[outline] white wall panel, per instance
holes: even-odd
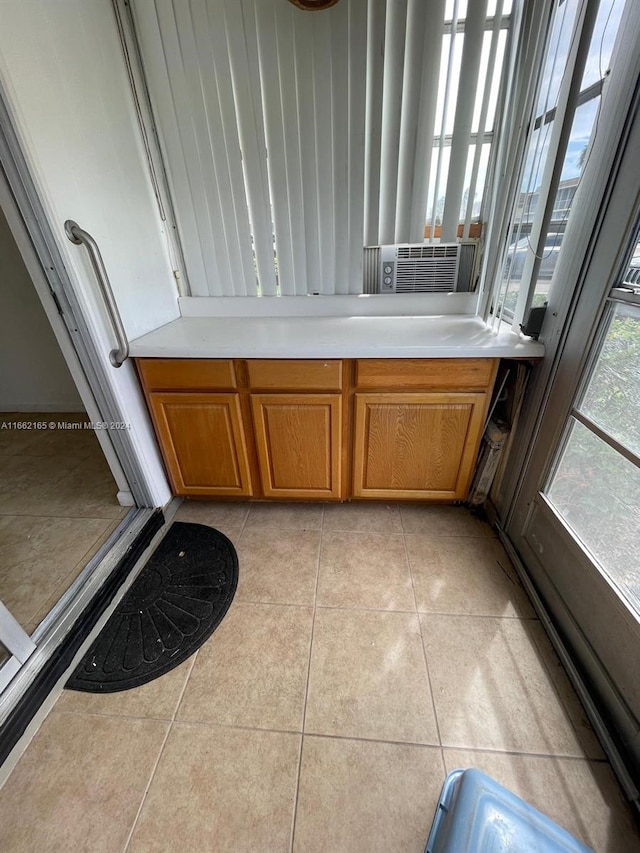
[[[9,0],[0,4],[0,49],[3,81],[10,97],[11,107],[25,138],[27,153],[52,212],[52,222],[66,252],[77,266],[79,250],[67,241],[62,226],[71,217],[94,236],[101,249],[128,336],[134,338],[177,317],[177,295],[152,185],[149,180],[113,12],[109,0],[94,0],[89,4],[76,0],[56,0],[55,5],[42,0],[25,3]],[[88,265],[83,264],[79,276],[84,297],[92,300],[95,287]]]
[[[56,0],[55,4],[42,0],[5,0],[0,6],[0,80],[29,165],[72,280],[106,364],[113,340],[85,249],[70,243],[63,232],[64,221],[71,217],[94,236],[101,249],[128,336],[133,339],[178,317],[177,293],[168,256],[167,245],[146,164],[113,11],[110,0]],[[125,364],[120,370],[110,369],[107,374],[132,430],[132,439],[158,506],[167,501],[170,494],[145,405],[131,364]]]

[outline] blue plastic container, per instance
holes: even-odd
[[[454,770],[445,781],[426,847],[425,853],[594,853],[585,846],[543,814],[478,770]]]

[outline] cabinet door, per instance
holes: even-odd
[[[256,445],[264,495],[268,497],[313,498],[341,498],[341,461],[342,453],[341,396],[337,394],[253,394],[251,398],[256,438]]]
[[[487,402],[487,394],[466,392],[454,393],[433,392],[429,393],[387,393],[355,394],[354,495],[358,497],[385,498],[461,500],[466,497],[480,439]]]
[[[252,496],[252,487],[238,394],[206,393],[151,393],[149,399],[164,458],[176,493],[183,495]]]

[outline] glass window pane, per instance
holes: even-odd
[[[601,0],[589,52],[581,85],[581,89],[585,89],[604,77],[609,69],[614,45],[625,4],[625,0]]]
[[[501,30],[498,39],[498,43],[494,73],[491,79],[490,89],[490,93],[485,131],[494,131],[495,120],[500,92],[500,85],[502,78],[507,41],[507,30]]]
[[[495,16],[496,12],[497,4],[497,0],[489,0],[487,8],[487,17],[491,17]],[[508,15],[512,12],[512,0],[504,0],[503,5],[502,12],[503,16]]]
[[[560,252],[564,233],[571,209],[573,198],[588,155],[588,148],[597,117],[600,100],[599,96],[581,105],[576,111],[561,174],[561,179],[555,196],[551,222],[545,239],[534,294],[533,305],[542,305],[547,299],[550,291],[552,278]]]
[[[446,0],[445,7],[445,20],[452,21],[455,0]],[[460,20],[466,18],[468,0],[458,0],[458,19]]]
[[[469,149],[465,174],[464,190],[460,210],[460,221],[465,221],[470,193],[473,193],[473,202],[471,214],[471,221],[476,222],[480,221],[482,205],[486,182],[488,165],[491,146],[489,142],[482,146],[479,160],[476,184],[474,188],[471,187],[471,181],[473,168],[473,164],[476,153],[476,145],[471,145]]]
[[[561,176],[561,186],[568,180],[576,180],[582,174],[588,155],[588,147],[597,121],[597,117],[600,105],[600,96],[591,99],[577,108],[573,121]]]
[[[465,32],[444,33],[441,53],[434,126],[434,142],[425,221],[429,226],[435,218],[435,224],[440,224],[444,205],[449,166],[451,140],[453,135],[458,97],[461,86],[466,85],[461,79],[461,65],[464,48]],[[478,134],[483,100],[486,92],[488,93],[487,109],[483,131],[489,138],[483,145],[473,205],[472,217],[475,222],[481,215],[494,127],[502,81],[508,36],[508,30],[501,28],[498,33],[495,59],[492,70],[488,68],[493,36],[492,25],[485,26],[480,65],[476,81],[472,81],[475,96],[471,127],[472,134]],[[470,185],[472,161],[476,139],[469,147],[465,176],[464,195],[461,199],[461,222],[466,218],[467,200],[473,189]],[[441,133],[445,136],[438,187],[435,187],[437,154]],[[459,0],[457,7],[458,21],[464,22],[468,8],[468,0]],[[508,25],[513,4],[511,0],[503,0],[502,15]],[[451,22],[455,0],[448,0],[445,9],[445,21]],[[496,14],[497,0],[492,0],[488,7],[487,20]],[[450,59],[451,70],[447,103],[445,108],[445,97]],[[434,199],[437,209],[434,216]]]
[[[623,445],[640,457],[640,306],[617,304],[602,349],[579,408],[582,412]]]
[[[571,433],[547,493],[548,498],[607,575],[626,593],[640,601],[640,469],[623,457],[576,420],[572,419]]]
[[[448,33],[443,36],[443,40],[436,111],[435,132],[436,138],[440,135],[444,122],[444,131],[447,136],[453,133],[456,106],[460,84],[460,76],[462,56],[465,34],[457,33],[454,40]],[[453,45],[453,56],[446,109],[444,101],[446,89],[449,59]]]
[[[491,31],[486,31],[483,40],[483,47],[478,77],[478,82],[471,130],[473,134],[478,132],[481,112],[485,93],[488,89],[489,97],[484,132],[491,132],[494,126],[497,103],[502,75],[506,45],[507,35],[506,30],[502,30],[498,33],[494,69],[487,82],[488,72],[488,65],[493,35]]]
[[[538,207],[540,184],[548,151],[553,122],[549,122],[533,132],[523,175],[521,188],[513,218],[509,246],[503,271],[501,292],[503,293],[504,309],[508,314],[513,312],[516,305],[526,261],[528,257],[533,255],[534,249],[530,241],[531,228]]]
[[[570,50],[573,29],[579,4],[579,0],[568,0],[557,7],[541,84],[535,115],[539,116],[551,109],[556,105],[562,80]]]
[[[435,216],[435,225],[441,225],[444,208],[446,187],[448,175],[451,149],[449,146],[445,146],[442,151],[442,156],[438,186],[437,191],[437,202]],[[432,161],[431,165],[426,220],[427,224],[431,224],[433,211],[434,197],[436,194],[436,178],[439,147],[434,147],[432,151]]]

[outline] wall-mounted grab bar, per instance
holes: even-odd
[[[117,368],[129,357],[129,346],[126,334],[99,248],[94,238],[74,221],[68,219],[64,225],[66,235],[71,242],[78,245],[82,244],[86,246],[101,292],[107,307],[118,343],[118,347],[112,350],[109,355],[110,363]]]

